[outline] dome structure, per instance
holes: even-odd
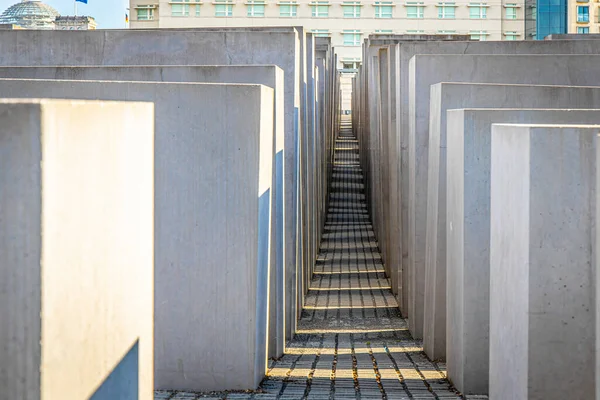
[[[48,5],[43,3],[39,0],[20,0],[22,1],[9,7],[5,12],[0,15],[0,24],[13,24],[18,25],[24,29],[54,29],[55,25],[54,25],[56,17],[60,15],[55,9]]]

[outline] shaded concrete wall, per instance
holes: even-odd
[[[285,292],[290,294],[286,306],[287,315],[291,317],[286,321],[287,337],[295,332],[301,298],[297,290],[303,269],[297,265],[298,249],[302,249],[303,238],[298,236],[298,167],[299,149],[298,142],[300,135],[306,136],[304,118],[304,89],[305,75],[303,43],[305,35],[301,28],[270,28],[266,30],[257,28],[205,28],[199,29],[164,30],[115,30],[79,32],[76,36],[67,31],[22,31],[20,36],[0,36],[0,65],[11,66],[128,65],[219,65],[272,64],[283,68],[285,84],[285,141],[288,145],[284,152],[286,177],[286,203],[291,212],[285,215],[289,242],[295,246],[286,255],[287,275],[291,278]],[[4,31],[0,34],[9,33],[17,31]]]
[[[489,310],[490,266],[489,262],[490,194],[491,124],[496,122],[517,123],[530,123],[540,121],[547,123],[557,123],[600,122],[600,113],[596,110],[572,110],[480,109],[476,110],[453,110],[448,112],[448,159],[447,228],[448,235],[447,294],[447,318],[446,327],[448,376],[460,391],[467,394],[488,394],[489,337]],[[585,102],[590,99],[584,93],[593,90],[600,94],[600,89],[579,89],[580,96],[576,95],[578,88],[522,87],[520,93],[517,86],[512,91],[520,96],[514,103],[523,106],[520,100],[536,102],[536,106],[565,104],[569,107],[586,107]],[[506,88],[499,87],[498,95],[507,93]],[[550,89],[554,92],[552,96],[547,96]]]
[[[0,311],[2,322],[0,326],[0,384],[5,398],[36,399],[113,399],[116,389],[122,399],[152,398],[153,394],[153,192],[154,124],[152,104],[103,102],[2,100],[0,104],[0,185],[3,189],[0,235]]]
[[[174,82],[235,83],[253,83],[266,85],[274,89],[274,151],[273,180],[272,184],[274,200],[272,204],[272,242],[270,260],[271,289],[270,294],[269,357],[278,357],[283,355],[286,341],[285,330],[285,295],[284,286],[286,282],[284,266],[285,248],[294,247],[289,243],[290,237],[285,238],[284,169],[283,161],[284,141],[284,82],[283,71],[275,66],[253,66],[131,66],[93,67],[89,66],[77,67],[0,67],[0,77],[9,78],[87,80],[102,80]]]
[[[592,350],[595,345],[594,300],[593,269],[596,264],[595,229],[597,154],[597,137],[600,126],[522,125],[493,124],[492,129],[491,188],[490,307],[490,398],[590,398],[596,391],[594,380],[595,354]]]
[[[156,105],[155,231],[155,384],[157,388],[212,390],[256,387],[265,374],[267,354],[267,318],[270,209],[271,191],[273,90],[259,85],[221,85],[213,84],[14,80],[0,80],[2,94],[25,97],[90,98],[141,100],[154,101]],[[267,143],[271,156],[265,155]],[[189,335],[200,331],[203,335]]]

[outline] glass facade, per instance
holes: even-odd
[[[567,8],[568,4],[567,0],[526,0],[525,11],[525,21],[526,39],[533,39],[542,40],[547,36],[553,34],[564,34],[568,31]]]

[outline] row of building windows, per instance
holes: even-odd
[[[200,16],[201,0],[181,0],[181,3],[171,4],[171,15],[175,17]],[[425,19],[425,5],[421,2],[407,2],[405,6],[407,19]],[[248,17],[265,17],[266,0],[251,0],[246,3]],[[375,18],[388,19],[393,17],[393,3],[386,1],[376,1],[374,5],[375,9]],[[231,17],[233,13],[233,0],[215,0],[215,17]],[[437,4],[437,18],[442,19],[455,19],[455,11],[458,6],[452,2]],[[298,4],[294,1],[279,1],[279,17],[297,17]],[[344,18],[360,18],[362,6],[360,2],[350,1],[342,4]],[[485,3],[473,3],[469,5],[469,19],[486,19],[489,6]],[[310,5],[312,9],[312,17],[319,18],[328,18],[330,5],[328,1],[316,1]],[[154,6],[137,6],[137,20],[154,20]],[[505,9],[505,19],[517,19],[517,4],[506,4]]]
[[[343,38],[343,46],[360,46],[362,42],[362,33],[358,30],[345,30],[342,32]],[[471,31],[469,33],[472,40],[486,41],[489,34],[487,31]],[[520,35],[518,32],[504,32],[505,40],[518,40]],[[328,30],[313,30],[312,33],[317,37],[327,37],[331,35]],[[453,30],[439,30],[437,34],[456,34],[457,32]],[[425,31],[413,30],[408,30],[407,34],[423,34]],[[392,30],[378,30],[374,33],[392,33]]]

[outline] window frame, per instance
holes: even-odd
[[[393,17],[393,5],[394,7],[393,1],[376,1],[374,2],[375,12],[375,18],[378,19],[392,19]],[[388,10],[389,9],[389,16],[387,16],[388,14],[384,12],[384,10]]]
[[[136,20],[141,21],[151,21],[155,20],[154,10],[156,9],[156,5],[139,5],[135,7],[136,13]],[[145,11],[147,13],[146,18],[140,18],[140,12],[144,12]]]
[[[468,3],[469,13],[469,19],[476,20],[487,19],[487,11],[488,5],[484,3],[470,3],[469,5]],[[474,10],[478,10],[478,12],[476,16],[474,16],[473,12]]]
[[[456,4],[452,2],[452,3],[448,2],[450,3],[438,3],[437,8],[438,6],[438,19],[456,19]],[[447,15],[447,11],[451,11],[451,16]]]
[[[506,4],[505,7],[505,19],[510,20],[514,20],[518,19],[517,12],[518,8],[517,4]]]
[[[343,17],[343,18],[354,19],[360,18],[361,16],[361,12],[362,4],[358,1],[345,1],[342,3]],[[351,12],[347,11],[351,10]]]
[[[423,2],[407,2],[405,3],[406,13],[406,18],[409,19],[424,19],[424,14],[425,6]],[[411,15],[410,11],[413,9],[417,10],[416,11],[416,16],[411,16]]]
[[[246,16],[250,18],[263,18],[265,17],[266,7],[266,1],[264,0],[248,0],[246,3]],[[259,10],[262,6],[262,16],[260,13],[256,13],[256,7],[260,7],[258,8]]]
[[[233,1],[229,0],[214,0],[215,10],[215,17],[223,18],[232,17],[233,15],[233,8],[234,4]],[[224,11],[219,11],[220,8],[223,8]],[[219,15],[219,13],[224,13],[223,15]]]
[[[310,3],[312,9],[311,12],[311,17],[314,18],[328,18],[329,16],[329,8],[331,4],[327,1],[314,1]],[[321,14],[320,10],[326,10],[326,12]]]
[[[362,42],[362,34],[360,30],[344,30],[342,31],[343,39],[343,46],[355,47],[360,46],[361,46]],[[352,40],[347,40],[348,36],[346,35],[352,35]]]
[[[297,17],[297,13],[298,3],[295,1],[282,1],[278,3],[279,9],[279,17],[284,18],[292,18]],[[289,15],[284,15],[282,11],[282,7],[289,7]]]
[[[577,6],[576,10],[576,14],[577,22],[580,23],[589,23],[589,6]],[[580,10],[584,10],[587,12],[583,13],[580,13]],[[579,18],[582,17],[581,19]]]

